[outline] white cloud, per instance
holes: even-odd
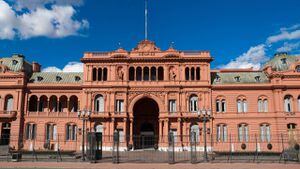
[[[48,67],[43,69],[42,72],[83,72],[83,63],[79,62],[70,62],[62,69],[60,69],[56,67],[52,66],[53,67]]]
[[[282,28],[280,29],[280,33],[276,35],[271,36],[267,38],[267,43],[272,44],[270,43],[275,43],[280,41],[289,40],[299,39],[300,37],[300,24],[297,24],[288,28]]]
[[[300,42],[294,43],[292,43],[284,42],[284,45],[276,50],[278,52],[290,52],[296,49],[299,49],[300,47]]]
[[[250,48],[246,53],[244,53],[235,59],[230,61],[228,64],[219,66],[222,68],[251,68],[256,69],[256,70],[261,68],[261,63],[266,61],[269,58],[264,54],[266,54],[265,51],[266,49],[264,44],[261,44]]]
[[[39,7],[39,8],[43,7],[47,5],[53,5],[68,6],[79,6],[83,4],[83,0],[8,0],[14,4],[14,8],[19,11],[23,9],[26,9],[33,10]]]
[[[14,27],[16,19],[15,13],[9,5],[5,2],[1,0],[0,1],[0,10],[1,8],[0,17],[0,39],[13,39],[15,35]]]
[[[13,39],[17,37],[21,39],[25,39],[42,36],[46,37],[55,38],[60,38],[73,35],[79,35],[79,32],[89,27],[89,24],[87,20],[75,20],[74,18],[76,11],[74,7],[70,5],[60,6],[55,4],[50,7],[52,8],[47,8],[43,6],[38,6],[34,9],[30,10],[27,12],[15,12],[13,8],[7,3],[3,0],[0,0],[0,7],[1,11],[0,16],[0,39]]]

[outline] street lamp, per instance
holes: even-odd
[[[204,157],[205,161],[208,161],[207,148],[207,144],[206,133],[207,135],[206,122],[208,122],[211,118],[212,120],[211,114],[211,110],[209,109],[202,108],[204,109],[200,110],[197,112],[199,119],[203,121],[203,130],[204,136],[203,134],[204,138]]]
[[[86,121],[89,120],[91,115],[91,111],[89,110],[83,109],[85,110],[78,111],[77,115],[79,119],[83,121],[82,132],[82,161],[85,161],[85,129]]]

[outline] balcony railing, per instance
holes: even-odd
[[[0,111],[0,118],[15,118],[17,115],[17,111]]]

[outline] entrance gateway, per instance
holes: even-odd
[[[144,97],[137,101],[134,106],[133,109],[134,120],[133,125],[133,148],[136,149],[153,148],[158,145],[158,138],[159,133],[158,129],[159,125],[158,121],[159,113],[159,109],[158,105],[155,100],[152,99],[147,97]]]

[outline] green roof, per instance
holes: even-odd
[[[273,70],[278,71],[284,71],[289,69],[291,64],[297,62],[299,58],[299,57],[288,55],[286,54],[288,53],[277,53],[279,54],[275,54],[273,58],[267,62],[266,63],[264,66],[264,67],[269,66],[271,66]]]
[[[32,65],[25,60],[23,55],[21,55],[15,54],[10,57],[6,57],[0,58],[1,64],[2,64],[8,67],[9,70],[16,72],[22,72],[24,71],[29,77],[32,72]]]
[[[42,72],[36,72],[35,74],[34,72],[30,79],[30,83],[79,83],[79,84],[83,82],[83,73],[79,72]]]
[[[211,75],[212,84],[247,84],[264,83],[268,83],[269,81],[267,75],[263,72],[212,72]]]

